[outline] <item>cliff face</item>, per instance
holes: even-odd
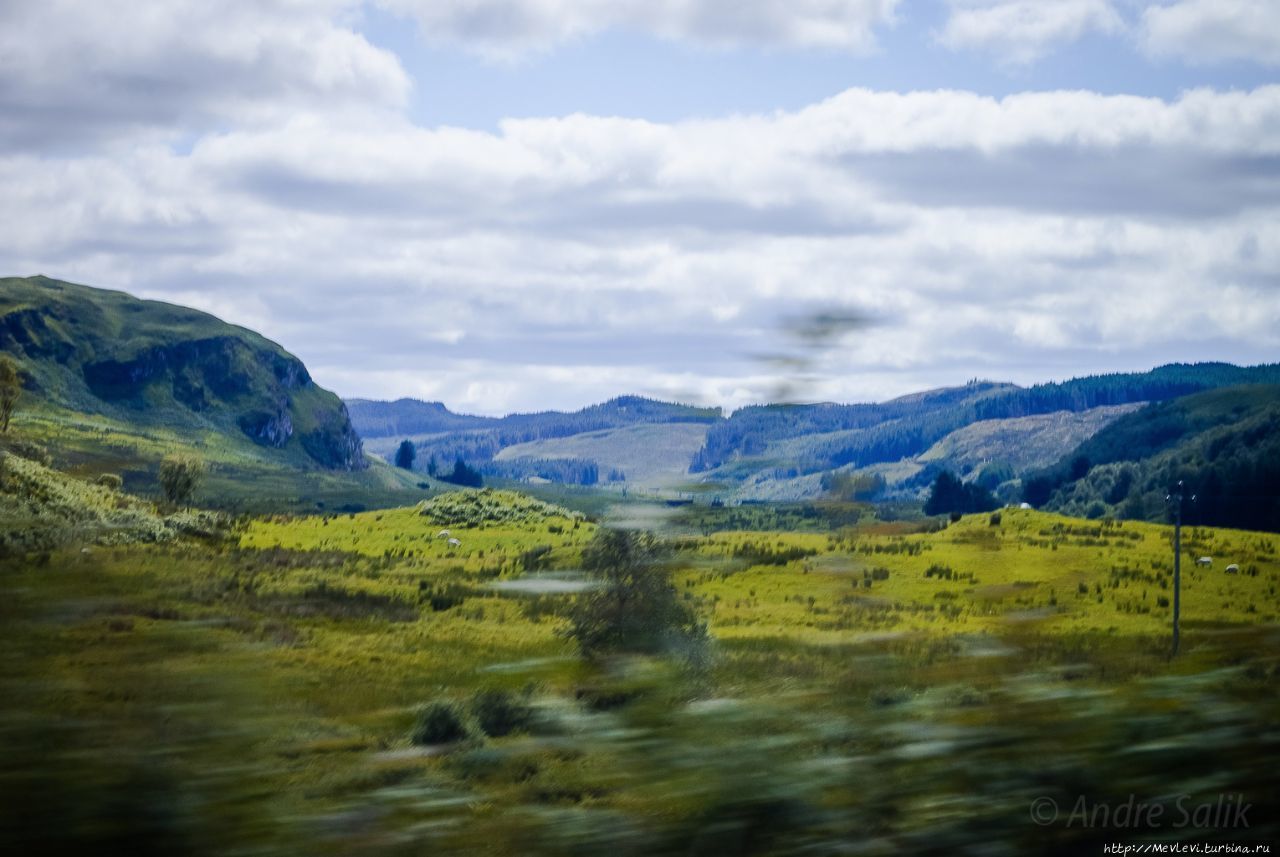
[[[0,351],[9,352],[23,364],[33,391],[52,405],[124,416],[135,423],[239,432],[260,446],[282,450],[296,449],[324,468],[350,470],[366,467],[361,442],[340,399],[315,384],[302,362],[268,339],[195,310],[134,298],[123,294],[36,277],[0,280]]]

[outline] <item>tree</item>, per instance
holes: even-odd
[[[438,473],[438,463],[435,455],[433,453],[428,460],[427,469],[428,476],[436,477]]]
[[[0,433],[7,433],[11,417],[22,390],[21,374],[15,361],[8,356],[0,356]]]
[[[994,510],[999,505],[987,490],[976,484],[963,482],[946,470],[938,475],[924,509],[925,514],[932,515],[953,513],[964,514]]]
[[[455,461],[453,471],[447,476],[438,477],[444,481],[466,487],[481,487],[484,482],[481,473],[477,470],[468,466],[462,459],[458,457]]]
[[[188,503],[204,473],[204,463],[197,457],[189,454],[175,453],[164,457],[159,470],[159,481],[166,500],[174,506]]]
[[[598,586],[580,595],[570,610],[569,636],[575,639],[584,655],[590,657],[609,652],[622,651],[654,654],[699,645],[705,640],[705,629],[692,610],[680,600],[664,566],[669,557],[668,548],[651,534],[619,529],[603,529],[583,551],[583,569],[596,579]]]
[[[416,450],[413,444],[410,440],[406,439],[399,445],[395,455],[395,465],[400,468],[412,470],[413,464],[416,457]]]

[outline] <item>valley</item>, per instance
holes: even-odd
[[[0,453],[0,840],[50,853],[317,854],[614,854],[949,853],[1094,852],[1129,832],[1117,824],[1041,824],[1027,815],[1036,800],[1119,802],[1134,794],[1168,808],[1234,794],[1253,807],[1249,827],[1226,831],[1235,842],[1268,843],[1277,835],[1277,679],[1280,675],[1280,533],[1274,485],[1280,405],[1275,366],[1180,365],[1029,387],[978,382],[868,405],[755,406],[730,413],[627,395],[577,411],[472,418],[428,402],[339,401],[279,346],[201,313],[38,278],[0,281],[0,348],[24,379]],[[1164,491],[1179,478],[1190,487],[1176,562]],[[192,490],[175,494],[160,476],[167,462],[197,460]],[[1175,587],[1179,598],[1181,651],[1170,651]],[[484,487],[452,483],[459,461]],[[407,439],[412,467],[394,464]],[[976,508],[936,508],[951,496]]]

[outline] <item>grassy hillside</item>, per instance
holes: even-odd
[[[65,544],[92,545],[167,542],[186,536],[213,536],[229,525],[227,520],[212,514],[195,511],[159,511],[154,504],[124,492],[115,480],[84,480],[50,468],[42,449],[10,438],[0,439],[0,561],[31,554],[45,554]]]
[[[42,277],[0,279],[0,349],[17,359],[30,393],[26,405],[40,411],[99,415],[142,432],[155,429],[188,434],[222,434],[275,452],[274,459],[293,465],[358,471],[366,462],[341,400],[314,384],[302,362],[265,338],[195,310]]]
[[[437,484],[425,477],[366,461],[340,399],[315,384],[299,360],[263,337],[194,310],[41,277],[0,279],[0,350],[16,360],[25,380],[11,430],[13,438],[45,448],[55,468],[87,481],[106,475],[121,478],[126,493],[155,498],[158,464],[168,452],[193,451],[205,460],[209,470],[193,500],[199,505],[243,512],[286,510],[357,509],[406,504],[422,497]]]
[[[513,588],[514,581],[558,581],[577,565],[594,528],[571,514],[501,492],[458,492],[417,507],[342,516],[274,517],[251,522],[235,543],[194,548],[182,542],[69,550],[40,565],[11,564],[0,578],[0,693],[0,838],[23,849],[190,853],[670,854],[839,853],[876,839],[882,852],[1091,852],[1117,837],[1163,835],[1163,830],[1028,822],[1031,802],[1047,797],[1067,811],[1079,794],[1100,804],[1138,798],[1198,807],[1229,791],[1255,806],[1248,828],[1215,831],[1239,843],[1275,837],[1277,674],[1280,558],[1275,538],[1208,528],[1187,532],[1186,550],[1241,564],[1241,575],[1184,565],[1184,655],[1168,661],[1169,529],[1139,523],[1091,523],[1026,510],[971,517],[931,534],[873,521],[824,533],[730,532],[677,541],[670,580],[709,625],[711,646],[697,663],[640,655],[590,662],[564,633],[572,594]],[[426,705],[457,711],[465,737],[455,743],[413,743]],[[460,543],[438,537],[444,520]]]

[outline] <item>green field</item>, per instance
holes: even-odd
[[[504,583],[573,578],[600,526],[572,511],[508,491],[442,493],[414,506],[353,514],[273,515],[227,523],[226,535],[194,538],[179,531],[155,544],[104,544],[92,533],[48,553],[5,559],[0,584],[4,836],[11,842],[122,853],[563,854],[984,853],[994,843],[1012,852],[1096,853],[1119,834],[1114,826],[1035,825],[1026,814],[1033,799],[1119,801],[1131,794],[1170,803],[1185,793],[1194,806],[1231,791],[1256,805],[1249,830],[1194,830],[1205,841],[1267,841],[1276,834],[1275,789],[1280,539],[1266,534],[1196,528],[1183,531],[1183,654],[1169,659],[1170,527],[1083,520],[1017,509],[967,517],[940,529],[934,521],[831,523],[804,531],[671,531],[670,583],[707,626],[707,645],[697,653],[584,659],[566,632],[573,594],[518,593]],[[455,706],[469,737],[445,745],[411,741],[420,709],[436,702]],[[520,714],[512,734],[485,734],[485,692],[496,693]],[[1189,841],[1185,829],[1141,830],[1143,841]]]

